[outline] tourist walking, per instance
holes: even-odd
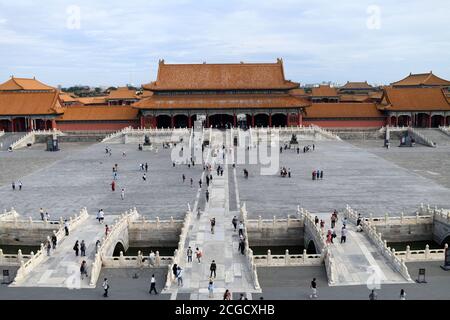
[[[208,286],[209,298],[214,298],[214,284],[212,279],[210,279]]]
[[[291,178],[291,171],[289,167],[288,170],[288,177]]]
[[[74,252],[75,250],[75,255],[78,256],[79,254],[79,246],[78,239],[75,243],[74,247],[73,248]]]
[[[50,256],[50,252],[52,245],[51,247],[51,243],[48,239],[46,243],[47,252],[47,256]]]
[[[209,192],[207,189],[205,194],[206,196],[206,202],[209,202]]]
[[[114,193],[115,190],[115,181],[113,180],[111,184],[111,188]]]
[[[316,227],[318,225],[319,221],[318,215],[317,217],[316,215],[314,220]]]
[[[51,238],[52,245],[52,249],[55,250],[56,248],[57,242],[57,238],[56,234],[53,234]]]
[[[146,179],[146,174],[144,173],[142,177],[143,181],[146,181],[147,177]]]
[[[50,216],[48,212],[46,210],[45,217],[46,221],[49,221],[50,220]]]
[[[108,297],[108,291],[110,287],[108,282],[107,278],[104,278],[104,280],[102,286],[104,290],[103,298],[104,297]]]
[[[96,250],[95,253],[98,253],[98,249],[100,248],[100,240],[97,240],[95,246]]]
[[[240,240],[240,251],[242,255],[245,255],[245,239],[242,235],[242,238]]]
[[[148,164],[146,161],[145,166],[145,171],[148,172]]]
[[[190,185],[192,188],[193,184],[193,178],[190,178]]]
[[[234,227],[234,231],[238,230],[237,229],[237,226],[238,220],[237,216],[234,216],[232,220],[232,223]]]
[[[182,181],[184,184],[186,177],[185,179],[185,175],[183,173],[182,176]]]
[[[244,225],[242,221],[240,221],[238,229],[239,229],[239,235],[243,235],[244,233]]]
[[[85,260],[83,260],[80,267],[81,280],[85,279],[84,278],[84,274],[87,278],[88,277],[87,268],[87,264]]]
[[[224,294],[223,299],[224,300],[231,300],[231,293],[227,288]]]
[[[150,283],[150,287],[149,294],[151,294],[153,290],[154,291],[156,296],[158,293],[156,289],[156,282],[154,274],[152,274]]]
[[[369,295],[369,300],[377,300],[377,292],[376,294],[375,290],[371,290],[371,293]]]
[[[400,300],[406,300],[406,293],[404,289],[401,289],[400,294],[399,296]]]
[[[175,278],[177,277],[177,275],[178,265],[176,264],[174,264],[172,268],[172,272]]]
[[[361,218],[361,214],[358,214],[358,216],[356,224],[358,226],[360,226],[362,219]]]
[[[332,243],[333,243],[332,235],[332,231],[329,229],[327,234],[326,243],[328,245]]]
[[[312,173],[312,180],[315,180],[316,178],[316,173],[315,169]]]
[[[212,262],[210,266],[210,278],[213,278],[213,274],[214,274],[214,278],[216,278],[216,272],[217,266],[214,259],[213,261],[212,259]]]
[[[188,247],[187,252],[187,259],[188,263],[192,263],[192,256],[193,252],[191,248],[192,247]]]
[[[65,235],[68,236],[69,234],[69,225],[67,221],[67,219],[65,219],[64,223]]]
[[[105,225],[105,237],[107,237],[109,233],[110,229],[109,229],[108,225]]]
[[[182,279],[183,274],[183,270],[179,265],[177,268],[177,273],[176,277],[177,277],[178,286],[183,286],[183,277]]]
[[[22,183],[19,179],[18,183],[19,187],[19,191],[23,190],[22,189]]]
[[[12,185],[12,190],[15,191],[16,185],[15,187],[15,183],[13,180]]]
[[[198,263],[201,263],[202,251],[197,247],[195,252],[197,260],[198,260]]]
[[[323,175],[324,173],[322,169],[320,172],[320,179],[323,180]]]
[[[86,246],[84,241],[83,239],[80,245],[80,248],[81,256],[85,256],[86,254]]]
[[[215,226],[216,223],[215,218],[212,218],[210,221],[211,229],[211,233],[214,234],[214,230]]]
[[[310,299],[316,298],[315,299],[319,298],[318,297],[317,292],[317,287],[316,278],[312,278],[314,279],[312,280],[310,285],[311,291]]]
[[[41,220],[44,221],[44,212],[43,208],[40,208],[40,212]]]
[[[124,200],[125,195],[125,191],[124,188],[122,188],[121,193],[121,200]]]
[[[342,223],[344,227],[346,227],[347,221],[348,221],[346,216],[345,218],[344,216]]]
[[[104,220],[104,213],[103,209],[101,209],[98,211],[97,218],[100,224],[102,224]]]
[[[347,230],[345,226],[343,226],[341,230],[341,241],[339,242],[343,243],[346,243]]]
[[[200,178],[199,183],[199,187],[201,190],[202,186],[202,181]]]
[[[336,223],[336,215],[335,217],[334,212],[331,217],[331,228],[334,228]]]

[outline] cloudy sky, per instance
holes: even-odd
[[[278,56],[284,59],[286,78],[305,84],[326,81],[344,83],[348,80],[375,83],[388,83],[398,80],[411,72],[427,72],[431,70],[439,76],[450,79],[450,0],[388,0],[357,1],[295,0],[132,0],[127,1],[59,0],[0,0],[0,82],[12,75],[19,77],[35,77],[51,85],[124,85],[128,83],[138,85],[155,80],[158,60],[162,58],[168,63],[235,62],[275,62]]]

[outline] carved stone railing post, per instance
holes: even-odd
[[[407,244],[406,249],[405,260],[408,261],[410,257],[410,246],[408,245]]]
[[[306,264],[307,260],[307,250],[305,249],[303,249],[303,253],[302,257],[303,259],[303,263]]]
[[[385,225],[387,226],[389,221],[389,217],[388,213],[385,213]]]
[[[425,247],[425,259],[428,259],[430,254],[430,251],[428,243]]]
[[[258,229],[262,229],[262,218],[260,214],[258,217]]]
[[[286,266],[289,265],[289,251],[290,250],[286,249],[285,254],[285,264]]]
[[[287,215],[287,228],[291,227],[290,226],[290,221],[291,223],[290,219],[291,219],[289,215]]]
[[[272,262],[271,251],[269,248],[267,251],[267,265],[270,266]]]
[[[401,212],[400,220],[400,224],[403,224],[404,220],[404,214],[405,213]]]
[[[155,263],[156,267],[159,267],[161,262],[161,260],[160,256],[159,251],[156,251],[155,256]]]
[[[156,217],[156,229],[159,229],[160,227],[160,218],[158,217]]]
[[[276,216],[273,216],[273,221],[272,225],[273,223],[273,228],[277,227],[276,226]]]
[[[172,229],[174,226],[174,220],[172,215],[170,218],[170,225]]]

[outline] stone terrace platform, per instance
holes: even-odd
[[[299,155],[293,150],[284,150],[280,157],[280,167],[291,168],[292,178],[283,178],[278,175],[260,176],[260,165],[237,165],[239,189],[241,202],[246,202],[250,217],[260,216],[269,218],[295,212],[295,208],[299,205],[311,212],[330,212],[334,209],[343,210],[346,203],[351,204],[358,212],[377,215],[383,215],[387,212],[393,215],[398,215],[403,211],[410,214],[417,209],[421,202],[426,203],[431,203],[439,207],[449,207],[450,189],[444,187],[431,180],[372,153],[345,142],[335,141],[329,142],[325,141],[315,142],[315,151],[303,153],[302,149],[303,145],[312,144],[312,141],[300,141],[301,151]],[[314,169],[324,170],[324,179],[320,181],[312,181],[312,173]],[[243,175],[243,168],[249,169],[249,178],[245,179]]]
[[[105,144],[95,144],[88,147],[54,152],[39,151],[37,144],[31,150],[25,149],[13,152],[0,154],[1,171],[15,170],[13,178],[23,182],[23,191],[12,191],[10,180],[0,187],[0,209],[14,207],[20,214],[39,219],[39,208],[42,207],[49,212],[51,220],[76,213],[82,207],[87,207],[88,212],[95,214],[100,208],[104,209],[106,215],[121,213],[134,206],[141,214],[166,218],[183,216],[187,209],[187,203],[194,200],[202,170],[201,164],[190,168],[181,164],[172,168],[171,149],[159,149],[158,154],[153,151],[137,151],[137,145],[111,145],[112,156],[105,155]],[[112,167],[118,163],[118,178],[115,192],[110,191],[113,178]],[[142,179],[143,172],[139,170],[139,163],[149,163],[146,183]],[[40,159],[49,159],[50,165],[43,161],[39,161],[39,170],[33,162],[36,157]],[[125,187],[125,199],[121,201],[120,190]],[[184,172],[187,181],[183,184],[181,177]],[[194,183],[191,189],[189,180],[192,176]],[[14,165],[19,159],[21,166]],[[124,150],[127,157],[121,156]],[[46,147],[41,145],[40,151]]]

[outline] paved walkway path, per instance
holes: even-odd
[[[223,143],[222,132],[214,132],[211,145],[213,150],[211,164],[220,164],[224,169],[223,175],[217,175],[216,165],[212,169],[213,180],[209,187],[210,197],[200,218],[195,217],[189,230],[186,242],[186,248],[190,246],[194,253],[192,263],[184,263],[183,287],[178,287],[177,293],[190,293],[191,300],[204,299],[209,299],[208,285],[210,276],[210,265],[213,259],[217,265],[216,277],[214,279],[214,299],[223,299],[223,294],[227,288],[233,293],[244,293],[251,299],[250,293],[255,292],[252,281],[250,271],[247,266],[246,259],[238,250],[239,237],[231,222],[234,215],[239,216],[238,211],[229,211],[229,184],[235,181],[228,181],[228,167],[224,163],[222,144],[230,146],[230,140]],[[204,253],[200,264],[195,257],[195,250],[198,246]],[[213,235],[211,232],[210,222],[213,217],[217,220]],[[205,197],[204,193],[200,196]]]
[[[85,277],[81,281],[80,272],[81,261],[86,260],[88,269],[88,275],[90,276],[91,268],[95,255],[95,245],[96,241],[101,239],[104,234],[106,224],[112,225],[115,216],[105,216],[105,220],[103,224],[99,223],[95,215],[91,215],[74,230],[58,244],[55,250],[51,250],[51,255],[46,257],[21,281],[15,284],[16,287],[56,287],[79,288],[92,288],[89,285],[89,278]],[[74,245],[77,240],[81,243],[83,239],[86,244],[86,257],[75,256]]]
[[[348,222],[346,226],[348,231],[345,243],[341,243],[342,215],[339,218],[335,228],[337,236],[333,241],[335,242],[330,245],[332,257],[336,267],[337,273],[335,281],[335,286],[346,285],[361,285],[379,283],[383,284],[404,283],[408,282],[401,274],[397,272],[376,247],[372,243],[363,232],[356,232],[356,225]],[[311,214],[316,215],[325,222],[324,234],[326,234],[331,224],[331,213]]]

